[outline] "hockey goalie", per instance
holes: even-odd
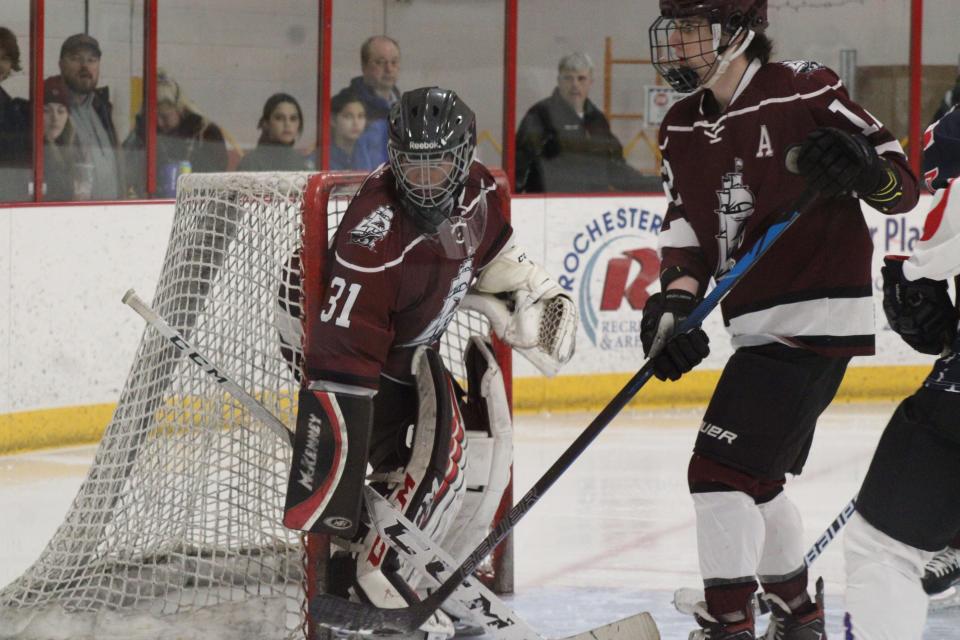
[[[406,92],[389,115],[389,161],[366,178],[346,212],[329,249],[322,278],[324,297],[318,322],[310,323],[312,336],[302,336],[296,286],[281,291],[282,337],[290,357],[302,374],[298,421],[284,520],[289,528],[330,534],[349,541],[349,553],[335,556],[331,571],[332,592],[385,608],[404,607],[416,600],[416,580],[373,530],[361,524],[361,491],[366,481],[459,562],[486,534],[509,478],[511,459],[511,422],[501,373],[485,336],[471,337],[464,357],[468,374],[466,393],[445,369],[437,351],[440,338],[460,307],[485,313],[498,336],[550,376],[573,355],[577,319],[574,305],[552,278],[525,256],[502,212],[493,176],[475,157],[476,133],[474,112],[452,91],[433,87]],[[454,635],[451,619],[440,611],[421,629],[437,638]],[[289,281],[298,286],[299,263],[292,261]]]

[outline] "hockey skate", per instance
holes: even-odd
[[[703,592],[695,589],[680,589],[675,592],[674,599],[674,605],[680,612],[693,616],[701,628],[690,633],[688,640],[757,640],[755,634],[755,627],[752,607],[746,620],[734,623],[722,623],[708,613],[706,603],[702,601],[695,601],[691,598],[698,593],[702,598]]]
[[[921,581],[924,591],[931,596],[943,593],[960,581],[960,549],[948,547],[931,559],[925,568],[924,574]]]
[[[801,606],[797,612],[791,611],[784,601],[776,595],[768,594],[762,596],[770,608],[770,622],[766,632],[761,640],[826,640],[823,600],[823,581],[821,577],[816,584],[816,595],[814,601]]]

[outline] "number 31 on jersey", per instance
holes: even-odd
[[[361,290],[362,285],[354,283],[348,283],[342,278],[338,276],[333,278],[330,284],[331,293],[328,300],[327,306],[320,315],[321,322],[329,322],[336,314],[335,323],[338,327],[350,328],[350,321],[349,316],[352,309]],[[348,290],[347,297],[338,314],[337,311],[340,300],[346,290]]]

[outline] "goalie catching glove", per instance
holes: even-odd
[[[556,282],[539,266],[530,260],[518,245],[509,245],[481,271],[475,284],[462,303],[462,309],[477,311],[487,317],[498,337],[513,348],[547,376],[553,376],[574,354],[577,323],[577,310],[572,300]]]
[[[709,339],[700,326],[685,333],[678,333],[679,327],[700,301],[694,294],[680,289],[673,289],[662,293],[657,293],[650,297],[644,307],[641,325],[641,339],[645,356],[652,360],[654,367],[654,375],[661,380],[676,380],[699,364],[709,353]]]

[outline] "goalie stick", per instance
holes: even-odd
[[[427,536],[400,514],[381,496],[369,487],[364,487],[365,499],[370,516],[383,540],[435,584],[440,584],[441,580],[455,563],[442,549],[432,543]],[[131,288],[123,297],[123,302],[139,314],[178,350],[206,373],[247,409],[261,420],[284,441],[290,442],[292,435],[281,421],[239,385],[224,371],[212,363],[136,294]],[[482,617],[483,626],[496,637],[502,640],[545,640],[484,585],[471,576],[464,584],[468,587],[460,600],[468,611],[480,610],[475,617]],[[570,637],[565,640],[659,640],[660,636],[649,613],[641,613]],[[396,524],[385,527],[383,521],[390,518],[396,519]]]
[[[456,562],[437,544],[399,512],[382,496],[370,487],[364,487],[364,500],[369,518],[383,541],[395,550],[404,562],[415,569],[436,587],[456,566]],[[471,574],[449,601],[451,612],[461,618],[469,618],[498,640],[546,640],[507,605]],[[660,636],[655,623],[649,613],[644,612],[567,638],[567,640],[659,640]]]
[[[129,289],[121,299],[142,317],[176,348],[201,369],[279,437],[293,446],[293,433],[275,416],[241,387],[219,367],[212,363],[136,294],[133,289]]]
[[[388,635],[409,634],[421,626],[462,583],[497,545],[620,412],[653,375],[653,362],[648,359],[643,365],[560,457],[510,510],[491,532],[449,577],[427,598],[408,607],[396,609],[382,609],[366,603],[350,602],[329,594],[320,594],[310,602],[310,613],[322,625],[335,630],[367,634]],[[794,205],[782,213],[764,232],[747,253],[734,263],[713,289],[681,324],[678,331],[684,332],[696,328],[780,237],[816,199],[818,193],[806,188]]]

